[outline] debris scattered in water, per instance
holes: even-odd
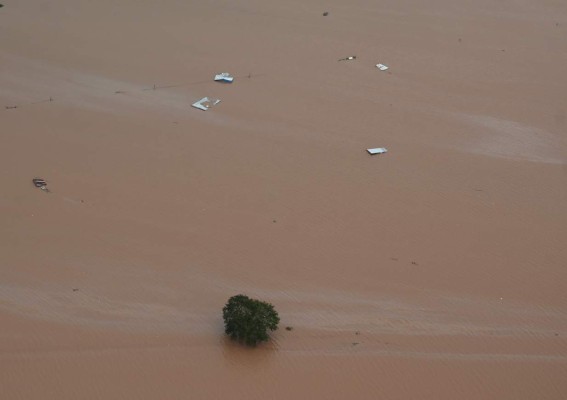
[[[40,178],[33,178],[32,181],[35,187],[38,188],[39,188],[44,191],[49,191],[47,187],[47,183],[44,179]]]
[[[367,151],[370,155],[382,154],[387,152],[388,150],[385,148],[371,148],[367,149]]]
[[[355,60],[356,58],[356,56],[350,56],[337,60],[340,61],[344,61]]]
[[[205,97],[192,104],[192,108],[193,107],[206,111],[210,108],[220,103],[220,99],[210,99],[207,97]]]
[[[325,11],[323,14],[323,16],[328,16],[329,14],[329,12]]]
[[[225,72],[215,75],[214,80],[214,81],[228,83],[232,83],[234,79],[234,77],[229,74],[230,73]]]

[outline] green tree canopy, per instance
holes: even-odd
[[[244,343],[251,346],[254,346],[261,342],[268,340],[269,336],[269,331],[273,331],[277,329],[280,319],[272,304],[258,300],[250,298],[244,295],[237,295],[230,298],[223,309],[223,316],[225,327],[225,332],[233,339]]]

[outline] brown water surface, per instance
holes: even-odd
[[[479,1],[240,1],[32,0],[6,3],[0,12],[0,386],[5,399],[512,399],[565,399],[567,391],[567,88],[567,3],[549,0]],[[277,306],[282,322],[272,341],[251,351],[224,339],[221,310],[229,296],[240,293],[268,300]],[[223,100],[206,113],[189,106],[204,95]],[[236,76],[233,85],[213,83],[214,74],[227,71]],[[31,185],[35,175],[47,179],[49,194]],[[365,148],[388,147],[388,154],[370,157]],[[379,72],[377,62],[391,67]],[[336,61],[355,54],[354,61]]]

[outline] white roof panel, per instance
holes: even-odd
[[[388,150],[385,148],[370,148],[366,150],[368,151],[367,152],[372,155],[386,153]]]

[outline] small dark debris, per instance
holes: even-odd
[[[463,41],[462,40],[460,37],[458,40],[459,43]]]
[[[293,329],[294,328],[290,326],[286,326],[285,330],[286,329],[288,331],[292,331]]]
[[[76,288],[71,289],[74,291],[72,292],[75,292],[80,291],[78,290],[80,289]]]
[[[391,260],[396,261],[398,261],[398,258],[391,258]]]
[[[360,335],[360,331],[356,331],[355,334],[356,335]]]
[[[555,333],[556,338],[558,336],[560,335],[557,333]]]
[[[343,61],[354,60],[358,57],[354,56],[347,56],[349,57],[345,57],[338,60],[339,61]]]
[[[323,16],[328,16],[329,14],[329,12],[325,12],[324,11]]]
[[[352,342],[352,345],[355,346],[359,344],[359,342]]]
[[[414,265],[418,265],[418,263],[414,261],[412,261],[411,264]]]
[[[46,181],[44,179],[40,178],[33,178],[32,182],[33,182],[36,187],[40,187],[46,185]]]
[[[274,219],[273,222],[274,223],[278,222]]]
[[[19,107],[16,105],[12,106],[5,106],[6,109],[15,109]]]
[[[47,183],[44,179],[40,178],[33,178],[32,181],[35,187],[45,191],[47,191]]]

